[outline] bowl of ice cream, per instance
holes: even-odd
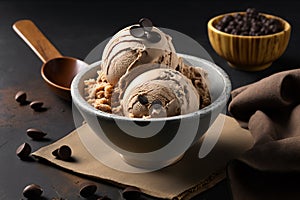
[[[291,31],[291,25],[285,20],[276,16],[257,12],[254,8],[249,8],[244,12],[238,12],[228,13],[216,16],[209,20],[208,25],[207,23],[209,42],[218,55],[225,59],[231,67],[248,71],[259,71],[267,68],[284,53],[288,45]]]
[[[171,37],[163,33],[156,27],[144,28],[140,22],[140,26],[136,25],[127,27],[118,32],[108,43],[103,51],[102,60],[92,64],[89,68],[82,70],[74,79],[71,86],[71,93],[73,102],[89,126],[102,141],[121,156],[129,164],[140,168],[157,169],[170,165],[181,158],[190,146],[196,143],[212,124],[220,113],[225,110],[231,89],[231,84],[227,75],[220,67],[209,61],[193,56],[176,53],[171,41]]]

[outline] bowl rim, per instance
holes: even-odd
[[[241,35],[236,35],[227,33],[219,30],[214,27],[213,24],[215,21],[227,15],[241,14],[245,14],[247,12],[243,11],[239,12],[239,11],[237,12],[233,12],[221,14],[214,17],[209,20],[207,24],[208,29],[209,29],[218,34],[226,36],[239,38],[243,38],[247,39],[254,38],[260,39],[273,37],[276,36],[287,33],[288,32],[291,30],[291,26],[289,22],[282,18],[281,17],[265,13],[261,13],[261,11],[259,14],[263,15],[268,18],[274,18],[280,20],[284,25],[284,29],[281,31],[276,33],[264,35],[257,36]]]
[[[229,98],[232,87],[231,82],[226,72],[222,68],[218,66],[214,63],[204,59],[189,55],[177,53],[177,55],[181,56],[184,58],[189,58],[197,60],[202,60],[200,61],[205,62],[215,69],[215,70],[222,78],[224,82],[224,86],[221,93],[214,101],[214,102],[207,106],[194,112],[176,116],[157,118],[132,118],[102,111],[95,108],[86,101],[84,97],[80,94],[78,86],[81,80],[83,75],[101,64],[101,61],[93,62],[90,66],[85,69],[81,70],[74,78],[71,84],[71,94],[72,100],[76,107],[81,107],[79,108],[87,112],[96,116],[100,116],[106,118],[121,120],[128,121],[140,121],[145,122],[160,121],[164,121],[179,120],[183,118],[187,118],[198,117],[207,113],[211,112],[215,106],[216,109],[224,103],[226,104]]]

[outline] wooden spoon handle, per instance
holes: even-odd
[[[62,56],[59,52],[51,43],[45,36],[32,21],[28,20],[21,20],[14,23],[13,28],[15,31],[27,44],[36,54],[45,64],[48,60],[58,57],[62,57]]]

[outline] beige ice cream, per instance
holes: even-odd
[[[117,97],[117,106],[112,110],[118,113],[121,111],[127,117],[149,118],[158,117],[167,117],[190,113],[198,110],[199,108],[200,100],[198,92],[189,79],[178,71],[158,65],[154,65],[148,64],[149,65],[144,65],[121,78],[119,86],[118,84],[119,93]]]
[[[200,109],[205,107],[209,105],[211,102],[211,98],[210,93],[208,87],[207,73],[201,67],[189,66],[188,64],[184,63],[182,58],[180,56],[178,65],[176,69],[190,80],[191,80],[199,95],[200,101]]]
[[[147,40],[143,38],[138,38],[131,35],[130,31],[131,25],[121,30],[113,36],[106,46],[103,52],[102,59],[102,69],[104,72],[109,83],[115,85],[118,81],[120,77],[133,68],[142,64],[151,63],[157,63],[166,65],[174,69],[178,64],[178,59],[173,45],[170,36],[164,33],[154,26],[151,31],[159,34],[161,38],[159,42],[152,42]]]

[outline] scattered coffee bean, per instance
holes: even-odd
[[[122,193],[123,198],[127,200],[136,200],[140,198],[141,192],[139,188],[130,186],[126,188],[125,188]]]
[[[97,190],[97,186],[93,183],[91,183],[85,182],[87,183],[83,183],[81,186],[80,191],[80,196],[81,196],[85,198],[89,197],[95,194],[96,190]]]
[[[15,96],[15,99],[18,103],[23,104],[27,103],[26,97],[27,99],[27,94],[23,91],[18,91]]]
[[[268,18],[261,14],[254,8],[247,8],[246,13],[244,14],[239,14],[239,13],[232,15],[229,14],[224,16],[215,26],[218,30],[231,34],[238,35],[251,36],[255,36],[266,35],[275,33],[279,32],[283,30],[283,27],[279,20],[271,18]]]
[[[43,190],[39,185],[33,184],[31,184],[27,186],[23,189],[23,196],[29,199],[36,199],[40,198],[43,192]]]
[[[62,160],[69,160],[71,156],[72,152],[71,148],[69,146],[65,145],[64,145],[59,148],[53,151],[52,154],[53,155]]]
[[[18,147],[16,151],[16,155],[22,160],[24,160],[28,159],[29,156],[31,152],[31,147],[28,143],[24,143],[22,144]]]
[[[56,157],[59,157],[58,152],[59,149],[54,149],[56,150],[52,151],[52,155]]]
[[[34,110],[37,111],[42,110],[42,107],[44,103],[40,101],[34,101],[30,103],[30,107]]]
[[[52,155],[62,160],[66,160],[70,159],[72,153],[71,148],[66,145],[61,146],[60,148],[56,149],[53,152],[52,150]]]
[[[46,136],[47,134],[42,131],[38,129],[33,128],[29,128],[28,130],[27,128],[27,135],[34,140],[40,140]]]

